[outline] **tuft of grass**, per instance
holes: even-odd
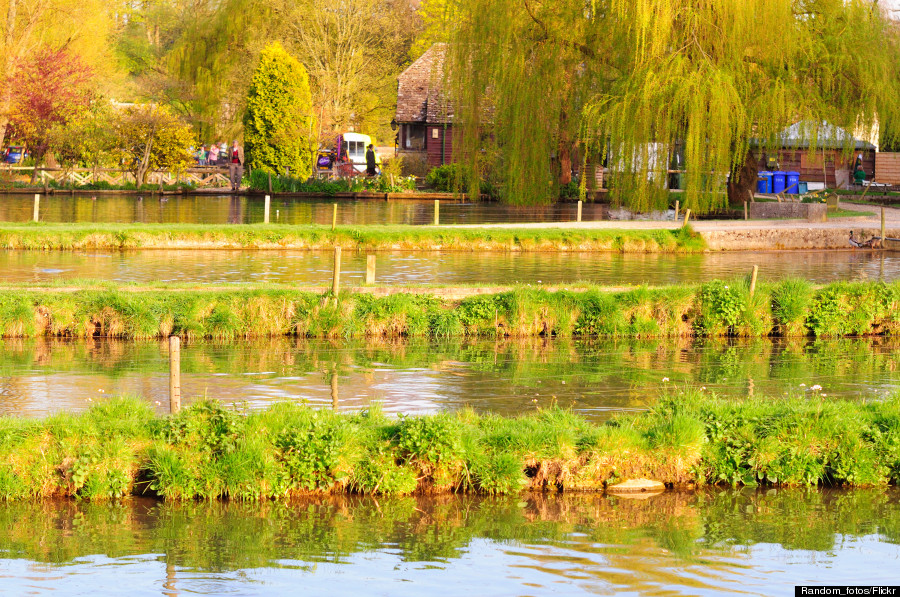
[[[782,336],[801,336],[807,331],[805,325],[813,293],[812,285],[808,280],[792,278],[783,280],[772,288],[772,315],[778,330]]]

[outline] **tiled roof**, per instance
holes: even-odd
[[[396,118],[397,122],[443,123],[452,121],[452,110],[443,88],[443,65],[446,48],[446,44],[435,44],[399,76]]]

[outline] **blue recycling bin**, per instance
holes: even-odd
[[[782,171],[773,172],[773,181],[772,192],[776,194],[783,193],[785,189],[786,185],[786,173]]]
[[[800,172],[791,171],[786,173],[786,193],[791,194],[799,194]]]
[[[758,172],[758,182],[757,193],[765,193],[767,194],[772,192],[772,180],[773,176],[772,172],[766,171]]]

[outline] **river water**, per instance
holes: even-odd
[[[642,500],[595,495],[524,495],[502,498],[459,496],[407,498],[334,497],[281,504],[199,503],[169,504],[139,499],[110,503],[63,501],[0,504],[0,586],[6,594],[241,595],[388,595],[392,596],[521,595],[794,595],[794,585],[897,585],[900,556],[900,495],[896,489],[825,490],[809,489],[779,490],[769,489],[668,493]]]
[[[74,223],[82,222],[236,224],[257,223],[264,220],[264,198],[260,196],[201,195],[167,196],[108,194],[70,196],[61,193],[40,196],[40,217],[42,221]],[[287,224],[311,224],[332,225],[333,204],[338,203],[338,225],[393,224],[425,225],[433,223],[434,201],[409,199],[387,201],[371,199],[366,200],[277,198],[271,202],[270,221]],[[473,203],[460,200],[442,200],[440,206],[440,222],[444,224],[465,224],[557,221],[576,221],[576,203],[563,203],[534,207],[518,207],[492,202]],[[28,222],[33,218],[34,194],[7,194],[0,202],[0,222]],[[608,212],[605,204],[584,204],[582,218],[586,221],[606,219]]]
[[[795,584],[897,585],[900,556],[900,495],[896,489],[822,490],[745,490],[666,493],[643,501],[597,495],[525,495],[503,498],[460,496],[401,498],[338,497],[281,504],[202,503],[170,504],[138,499],[107,503],[65,501],[0,503],[0,592],[12,594],[277,595],[593,595],[600,594],[715,595],[727,593],[792,596]],[[286,399],[350,412],[379,402],[388,413],[424,413],[473,406],[477,411],[513,414],[557,402],[595,420],[651,406],[660,394],[692,386],[730,396],[805,394],[817,383],[826,399],[875,399],[900,387],[900,343],[891,339],[704,341],[575,341],[566,339],[336,342],[280,338],[260,342],[187,342],[182,349],[182,387],[186,403],[203,396],[258,409]],[[894,258],[858,252],[677,256],[379,253],[378,283],[537,283],[662,284],[741,275],[755,262],[764,280],[796,275],[820,282],[842,279],[895,280],[900,270]],[[158,342],[40,340],[0,340],[0,414],[36,417],[59,411],[80,411],[109,395],[132,393],[168,411],[167,344]],[[152,281],[225,283],[270,282],[305,285],[329,282],[330,254],[291,252],[146,251],[130,253],[2,252],[0,269],[6,282],[85,278],[138,283]],[[167,200],[121,196],[57,197],[42,198],[42,219],[63,222],[161,222],[248,223],[262,220],[262,200],[239,197],[174,197]],[[433,202],[342,202],[338,221],[347,224],[426,224],[431,222]],[[443,223],[574,219],[574,205],[518,211],[502,206],[441,203]],[[280,200],[273,203],[273,219],[282,222],[331,224],[331,201]],[[9,195],[0,205],[0,221],[28,221],[33,198]],[[361,282],[365,256],[344,257],[348,284]],[[585,220],[603,217],[586,206]]]
[[[760,279],[771,281],[793,276],[821,283],[842,280],[900,280],[900,254],[864,251],[732,252],[685,255],[667,254],[448,252],[388,251],[376,253],[376,284],[383,285],[423,284],[561,284],[583,282],[605,285],[661,285],[698,282],[746,275],[753,264],[759,265]],[[281,283],[300,285],[330,285],[333,271],[332,252],[314,251],[145,250],[141,251],[0,251],[0,281],[46,283],[56,280],[93,279],[117,282],[172,282],[206,284]],[[342,259],[342,278],[347,285],[362,285],[365,279],[366,257],[365,253],[346,251]]]
[[[282,401],[300,401],[322,408],[357,411],[378,402],[387,413],[427,413],[471,407],[478,411],[512,415],[556,402],[598,421],[615,413],[648,408],[664,392],[677,392],[688,386],[735,397],[805,394],[816,384],[828,399],[874,399],[900,389],[900,340],[891,338],[771,341],[767,340],[699,341],[667,339],[653,341],[544,339],[430,341],[426,339],[338,341],[277,338],[233,343],[185,342],[181,351],[181,383],[185,404],[204,396],[255,410]],[[108,395],[140,395],[161,413],[168,412],[168,342],[137,342],[106,340],[74,341],[40,338],[0,341],[0,414],[40,417],[58,411],[80,411]]]

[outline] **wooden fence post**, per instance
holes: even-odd
[[[435,199],[434,204],[434,225],[437,226],[439,225],[439,205],[440,201]]]
[[[331,228],[333,232],[336,228],[337,214],[338,208],[338,204],[334,202],[333,208],[332,226]]]
[[[264,202],[264,223],[269,225],[270,219],[270,196],[266,194]]]
[[[885,208],[881,206],[881,218],[880,222],[881,226],[881,237],[880,246],[883,250],[885,246],[886,226]]]
[[[758,271],[758,266],[754,265],[752,269],[750,284],[749,290],[749,294],[751,297],[754,295],[757,281]]]
[[[180,373],[180,338],[174,335],[169,337],[169,362],[170,366],[169,381],[169,393],[170,413],[175,414],[180,410],[181,402]]]
[[[690,217],[691,211],[689,208],[685,210],[685,214],[683,224],[683,226],[687,226]]]
[[[336,364],[335,363],[335,368],[332,372],[331,380],[330,381],[331,390],[332,406],[334,411],[337,411],[339,407],[339,402],[338,379]]]
[[[338,297],[340,283],[341,263],[341,247],[337,245],[334,249],[334,262],[333,279],[332,292],[335,297]]]
[[[584,201],[580,200],[577,203],[577,212],[576,221],[581,223],[582,219],[582,210],[583,202]]]
[[[365,281],[366,285],[370,285],[374,284],[375,280],[376,262],[376,258],[375,254],[368,254],[367,257],[366,278]]]
[[[34,197],[33,218],[34,223],[39,221],[40,199],[40,195],[35,193]]]
[[[674,220],[678,221],[678,217],[680,205],[680,201],[676,199],[675,203]]]
[[[748,214],[748,202],[744,201],[743,205],[744,213],[744,219],[745,221],[749,219]]]

